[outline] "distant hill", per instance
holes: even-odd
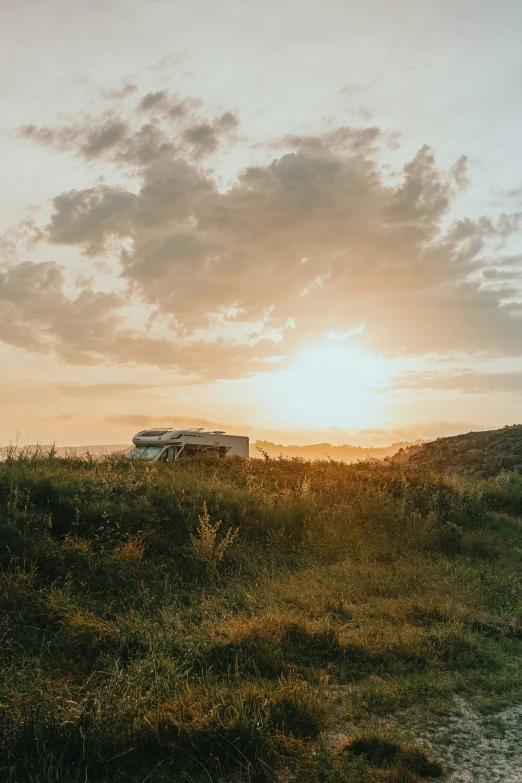
[[[441,438],[423,445],[408,454],[396,455],[391,460],[400,461],[417,468],[432,470],[450,476],[480,476],[485,477],[495,475],[502,471],[513,470],[522,473],[522,425],[508,425],[501,429],[481,432],[471,432],[456,436]]]
[[[327,442],[302,446],[277,444],[267,440],[261,440],[250,443],[250,457],[262,457],[264,452],[272,458],[284,457],[311,460],[331,459],[350,463],[370,458],[381,459],[399,454],[407,454],[409,449],[418,448],[424,441],[418,440],[414,442],[397,442],[385,447],[370,447],[354,446],[347,444],[336,446]],[[89,454],[93,456],[114,453],[125,453],[131,448],[131,444],[110,444],[102,445],[55,447],[56,456],[83,456]],[[24,445],[17,448],[33,454],[38,447],[46,451],[51,447],[47,446]],[[13,447],[0,447],[0,456],[6,456]]]
[[[346,444],[336,446],[327,442],[302,446],[277,444],[269,441],[260,440],[250,444],[250,453],[251,457],[262,456],[262,451],[272,458],[276,458],[280,456],[289,457],[296,457],[308,460],[325,459],[330,458],[337,461],[343,461],[350,463],[370,458],[381,459],[394,455],[398,452],[423,443],[422,439],[414,442],[397,442],[385,447],[365,447]]]

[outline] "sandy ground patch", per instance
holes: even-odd
[[[522,783],[522,705],[512,706],[492,715],[484,716],[479,714],[463,699],[457,698],[456,703],[458,710],[456,714],[449,716],[443,725],[434,723],[425,727],[419,734],[419,740],[445,762],[449,773],[446,779],[449,783]]]
[[[420,726],[410,713],[396,716],[394,720],[384,722],[383,729],[395,727],[402,736],[407,726],[405,739],[410,738],[431,754],[443,761],[447,772],[443,779],[445,783],[522,783],[522,703],[490,715],[481,715],[464,699],[455,696],[455,710],[445,717],[437,715]],[[323,738],[327,747],[335,751],[349,742],[358,726],[337,724]],[[335,694],[337,701],[342,703],[342,694],[337,690]]]

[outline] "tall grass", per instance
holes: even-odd
[[[511,474],[479,483],[458,483],[377,461],[350,465],[330,461],[310,463],[294,459],[190,461],[152,467],[113,458],[99,460],[11,454],[0,466],[0,779],[18,783],[65,783],[69,781],[137,781],[276,779],[284,768],[297,780],[417,780],[424,769],[438,774],[437,763],[393,736],[378,751],[375,730],[361,731],[370,720],[444,704],[456,691],[488,709],[520,697],[520,647],[522,643],[521,548],[522,481]],[[327,737],[340,725],[354,736],[349,751],[333,749]],[[375,764],[375,752],[390,752],[390,762]]]

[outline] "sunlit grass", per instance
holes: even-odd
[[[485,713],[521,699],[522,591],[522,537],[518,514],[522,511],[522,481],[510,475],[475,483],[457,483],[378,462],[353,465],[293,460],[225,460],[146,467],[117,459],[81,460],[38,455],[9,459],[0,465],[0,631],[1,637],[0,778],[14,782],[57,783],[69,781],[139,781],[276,779],[284,770],[296,780],[343,781],[414,781],[441,768],[414,743],[414,727],[427,716],[444,716],[457,693]],[[382,735],[382,727],[401,714],[402,733]],[[340,730],[350,738],[341,748],[328,738]],[[385,761],[375,763],[376,751],[389,753]]]

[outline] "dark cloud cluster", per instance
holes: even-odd
[[[73,151],[91,161],[102,158],[123,165],[147,165],[153,160],[169,154],[178,157],[201,158],[215,152],[221,144],[231,139],[239,123],[237,118],[230,110],[210,119],[200,114],[201,102],[196,99],[181,99],[162,90],[145,94],[138,102],[131,116],[119,107],[117,99],[133,94],[136,85],[128,85],[114,93],[114,108],[100,117],[86,117],[71,123],[53,127],[30,124],[20,127],[19,135],[42,145],[55,147],[61,150]],[[104,97],[109,98],[110,92],[105,91]]]
[[[342,127],[314,136],[287,136],[269,145],[273,157],[263,165],[247,167],[225,191],[202,160],[236,138],[238,120],[230,111],[210,119],[200,116],[198,103],[157,91],[139,98],[132,116],[112,115],[58,128],[26,126],[21,133],[35,142],[71,150],[88,160],[115,164],[123,176],[133,175],[136,187],[102,184],[56,195],[46,241],[76,247],[89,256],[108,252],[121,242],[117,263],[130,291],[173,327],[175,337],[154,338],[123,332],[117,317],[118,297],[85,292],[73,303],[61,293],[58,267],[32,264],[8,271],[1,294],[16,310],[21,329],[3,330],[2,340],[22,340],[35,351],[58,344],[61,355],[75,361],[95,355],[99,359],[167,364],[202,377],[236,377],[258,369],[275,353],[287,355],[306,342],[332,329],[341,332],[365,323],[364,341],[370,349],[389,355],[461,351],[505,355],[522,354],[521,308],[515,274],[502,282],[501,244],[521,229],[522,214],[449,221],[449,213],[459,191],[469,184],[467,159],[463,155],[448,172],[438,169],[433,150],[424,145],[394,178],[385,171],[379,145],[387,140],[378,127]],[[80,306],[93,309],[89,333],[76,336],[74,326]],[[23,305],[17,299],[14,276],[28,289]],[[227,326],[226,336],[211,336],[217,323]],[[33,329],[37,312],[43,330],[39,337]],[[43,310],[32,311],[31,295]],[[256,333],[254,324],[262,323],[264,332]],[[42,304],[52,298],[54,309]],[[515,273],[520,260],[510,262]],[[235,330],[242,338],[228,338]],[[71,327],[65,325],[71,311]]]

